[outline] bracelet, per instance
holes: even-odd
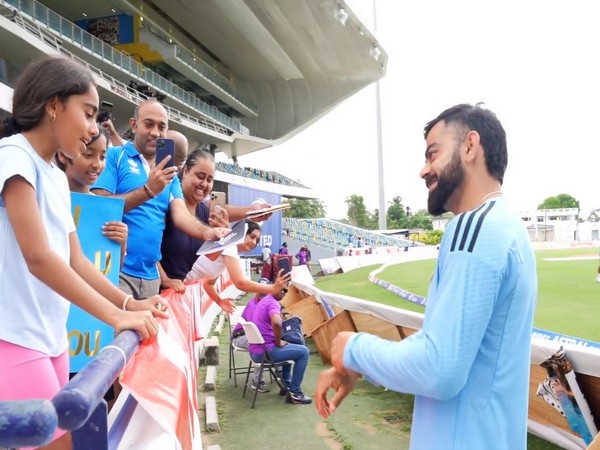
[[[155,198],[156,196],[156,194],[146,185],[148,184],[144,184],[143,187],[147,194],[150,198]]]
[[[122,308],[125,311],[127,311],[127,305],[129,301],[130,300],[134,297],[133,296],[129,294],[124,298]]]

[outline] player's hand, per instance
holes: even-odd
[[[339,332],[333,340],[330,347],[331,353],[331,361],[334,368],[340,372],[346,370],[343,363],[344,355],[345,348],[350,338],[356,334],[358,334],[354,332],[343,331]]]
[[[345,369],[342,371],[338,371],[334,368],[325,369],[319,376],[315,396],[315,405],[318,412],[323,418],[327,419],[330,415],[334,413],[336,409],[354,388],[357,380],[360,378],[360,374],[350,370]],[[335,392],[330,402],[327,397],[328,391],[332,388]]]

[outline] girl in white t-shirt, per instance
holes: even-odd
[[[138,331],[145,340],[157,334],[158,328],[154,315],[163,317],[166,306],[158,296],[137,302],[114,286],[82,253],[71,214],[69,187],[64,174],[53,162],[59,147],[70,159],[77,159],[98,131],[96,122],[99,100],[95,84],[88,69],[68,58],[47,56],[31,63],[15,83],[11,118],[0,124],[0,178],[0,312],[0,401],[34,398],[51,399],[67,381],[69,369],[66,324],[70,301],[114,328],[116,332],[126,329]],[[69,448],[69,438],[59,429],[51,448]]]
[[[260,239],[260,227],[257,222],[245,219],[247,228],[244,241],[236,246],[234,245],[226,248],[222,251],[199,256],[184,281],[188,281],[204,278],[203,287],[210,298],[214,301],[227,313],[233,312],[235,306],[231,298],[222,299],[214,286],[219,276],[227,269],[231,279],[236,287],[243,292],[251,292],[261,294],[278,294],[290,281],[291,273],[283,274],[283,268],[278,274],[273,284],[263,284],[255,282],[245,276],[240,265],[239,252],[250,252],[255,248]]]

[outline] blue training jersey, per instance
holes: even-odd
[[[392,342],[361,332],[349,341],[344,354],[344,366],[362,373],[373,383],[416,396],[411,435],[411,449],[477,450],[482,449],[515,450],[526,449],[532,322],[537,289],[535,258],[526,229],[518,216],[509,209],[504,199],[496,198],[456,217],[449,223],[443,238],[435,271],[430,285],[424,322],[421,330],[400,342]]]

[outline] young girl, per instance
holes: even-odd
[[[163,316],[164,305],[158,297],[136,302],[109,282],[82,253],[71,214],[69,190],[64,173],[52,163],[58,148],[73,161],[77,159],[98,132],[95,120],[98,111],[99,97],[91,74],[87,69],[73,61],[62,57],[44,57],[32,63],[17,80],[13,95],[13,117],[0,124],[0,185],[0,312],[0,401],[33,398],[51,399],[66,382],[68,377],[68,344],[66,324],[70,301],[111,326],[118,332],[125,329],[137,330],[145,340],[157,334],[158,328],[154,316]],[[69,435],[63,435],[47,448],[69,448]],[[58,430],[55,439],[65,432]]]
[[[73,160],[60,151],[56,154],[56,164],[65,172],[71,193],[72,192],[91,194],[90,186],[94,184],[104,169],[105,165],[106,154],[110,137],[109,130],[102,126],[99,126],[99,133],[93,138],[79,158]],[[128,229],[126,224],[120,221],[110,221],[105,224],[102,231],[105,236],[121,245],[121,262],[123,261],[126,251],[128,233]]]

